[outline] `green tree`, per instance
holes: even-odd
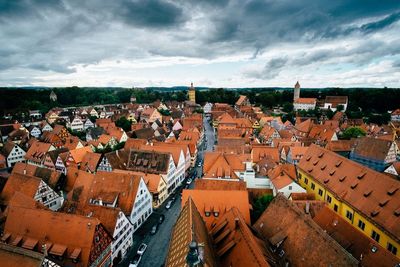
[[[132,122],[125,117],[122,117],[118,119],[115,123],[116,126],[121,128],[125,131],[127,131],[125,132],[131,131],[131,126]]]
[[[359,137],[367,135],[366,134],[366,132],[362,129],[359,127],[349,127],[343,132],[342,137],[342,138],[346,139],[355,138]]]
[[[268,206],[273,199],[273,195],[265,194],[255,200],[252,213],[252,221],[254,222],[258,219]]]
[[[293,104],[290,102],[286,103],[283,105],[283,111],[286,112],[292,112],[293,110]]]
[[[339,113],[340,112],[344,110],[344,106],[342,105],[338,105],[336,109]]]

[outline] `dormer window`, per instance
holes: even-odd
[[[210,217],[211,213],[209,212],[205,212],[205,216],[208,217]]]
[[[214,212],[214,217],[218,217],[219,216],[219,212]]]

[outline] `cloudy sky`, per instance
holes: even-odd
[[[303,87],[318,87],[337,86],[400,87],[400,0],[394,0],[241,0],[177,0],[173,1],[151,0],[63,0],[0,0],[0,86],[73,86],[164,86],[187,85],[191,82],[198,86],[225,87],[250,87],[293,86],[298,79]]]

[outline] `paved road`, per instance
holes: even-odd
[[[127,258],[118,266],[129,266],[129,261],[133,258],[136,253],[137,249],[142,242],[148,245],[147,249],[142,257],[141,261],[139,265],[141,267],[158,267],[162,266],[167,255],[169,242],[172,229],[175,223],[180,212],[180,198],[178,197],[173,204],[169,210],[165,209],[165,206],[168,201],[167,199],[159,209],[155,210],[155,213],[160,214],[164,214],[165,218],[164,222],[160,225],[156,234],[154,235],[149,235],[149,230],[145,236],[141,236],[137,234],[134,234],[134,242],[132,247],[129,253]],[[145,224],[150,224],[147,220]]]
[[[149,246],[143,256],[139,265],[141,267],[158,267],[162,266],[167,255],[171,233],[173,227],[179,215],[181,206],[180,199],[178,196],[174,203],[170,209],[166,211],[165,206],[168,201],[167,199],[162,206],[157,210],[155,210],[155,213],[165,215],[165,220],[160,226],[156,234],[154,235],[150,235],[148,230],[146,235],[142,236],[137,234],[134,235],[134,243],[126,259],[117,266],[129,266],[129,261],[133,258],[136,253],[137,249],[142,242]],[[208,120],[205,117],[203,122],[204,126],[205,134],[207,140],[206,144],[199,149],[198,155],[198,159],[204,163],[203,156],[204,151],[212,151],[213,149],[215,138],[214,131]],[[199,167],[196,162],[197,177],[202,177],[202,166]],[[150,224],[154,223],[154,220],[148,220],[145,224],[145,228],[152,228]],[[193,189],[194,183],[193,181],[188,188]]]

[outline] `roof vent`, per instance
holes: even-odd
[[[364,193],[364,197],[368,197],[372,192],[372,190],[370,189],[365,192]]]
[[[325,169],[327,165],[325,164],[321,166],[321,170],[324,170]]]
[[[356,182],[352,184],[351,187],[353,189],[354,189],[358,186],[358,182]]]
[[[335,171],[336,170],[331,170],[329,174],[330,176],[334,175]]]
[[[343,182],[346,178],[348,176],[345,175],[340,178],[339,179],[340,182]]]
[[[362,179],[366,174],[366,172],[364,172],[360,174],[356,177],[359,179]]]
[[[391,196],[395,194],[395,193],[398,189],[398,187],[396,187],[392,186],[387,192],[387,194]]]
[[[389,201],[389,199],[384,199],[379,202],[379,206],[382,207],[386,205]]]
[[[398,209],[394,211],[394,215],[398,217],[400,216],[400,208],[398,208]]]
[[[329,182],[329,178],[326,178],[324,181],[324,183],[328,183]]]
[[[380,211],[376,209],[371,212],[371,216],[374,217],[378,215]]]
[[[340,159],[336,164],[335,166],[338,167],[342,164],[342,161]]]
[[[324,154],[324,152],[320,152],[322,153],[319,153],[318,157],[321,158],[322,158],[322,157]]]

